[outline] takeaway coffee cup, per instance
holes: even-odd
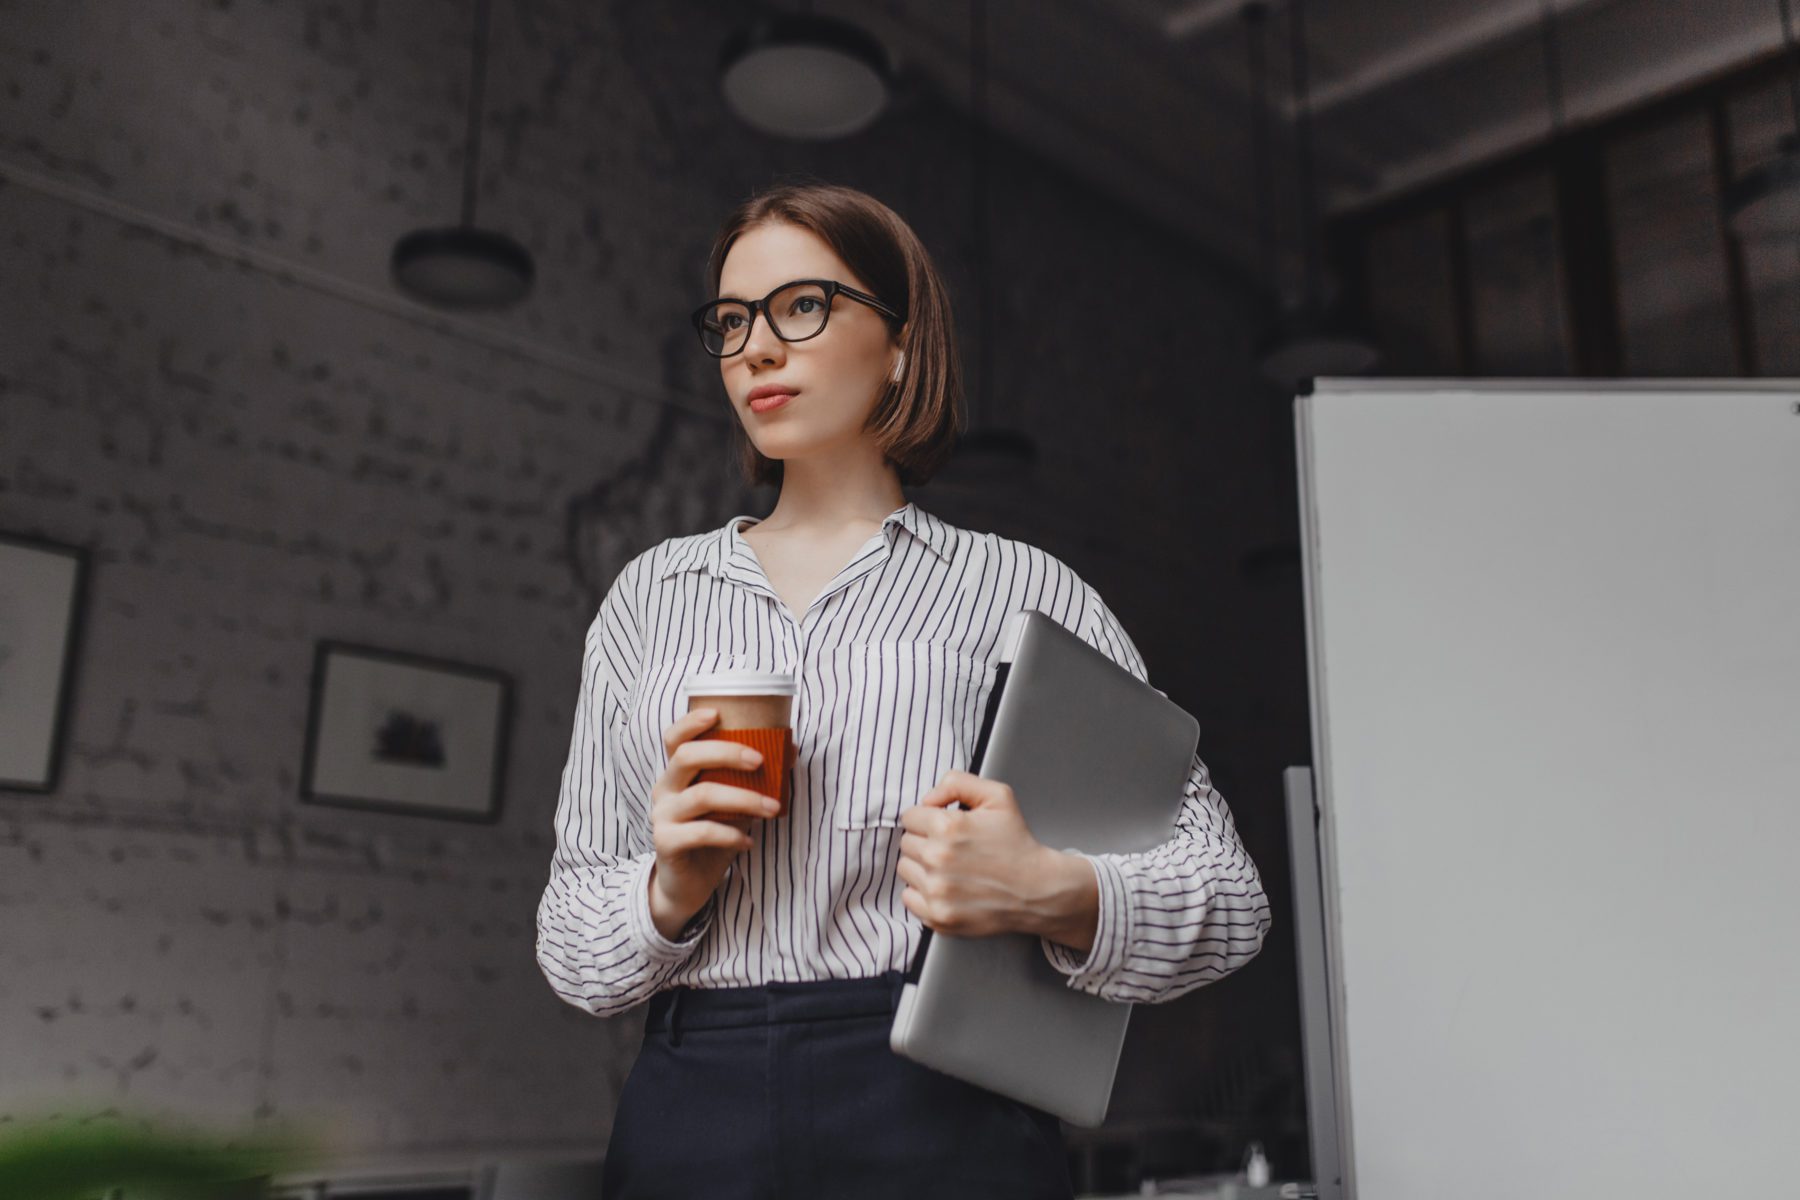
[[[697,708],[714,708],[720,715],[716,722],[697,736],[697,740],[724,739],[750,746],[762,753],[763,761],[755,770],[708,768],[696,774],[695,781],[719,781],[774,797],[781,802],[780,816],[786,814],[791,794],[791,773],[796,758],[791,726],[792,705],[798,687],[795,675],[775,672],[732,671],[688,676],[680,686],[687,712]]]

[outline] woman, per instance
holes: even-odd
[[[1062,1128],[1052,1115],[897,1057],[887,1046],[894,1001],[925,926],[955,936],[1032,933],[1069,986],[1115,1001],[1160,1002],[1222,977],[1256,955],[1269,924],[1267,901],[1226,806],[1195,756],[1176,837],[1144,854],[1071,854],[1035,842],[1008,787],[967,773],[1003,616],[1017,608],[1040,608],[1144,680],[1140,655],[1100,596],[1057,558],[1019,541],[950,526],[905,498],[900,487],[929,479],[957,433],[958,369],[946,289],[917,237],[891,209],[848,187],[782,186],[748,201],[725,222],[707,266],[715,300],[694,314],[704,348],[717,359],[750,477],[780,486],[772,512],[657,544],[621,568],[587,634],[581,692],[556,815],[557,848],[538,918],[538,962],[562,999],[603,1017],[649,1001],[644,1042],[619,1101],[605,1168],[605,1197],[1070,1197]],[[716,715],[679,710],[682,678],[728,667],[797,673],[793,734],[798,750],[788,814],[771,820],[758,793],[693,777],[704,768],[754,766],[754,751],[725,740],[696,740]]]

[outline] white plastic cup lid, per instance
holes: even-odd
[[[729,671],[706,674],[690,675],[683,680],[679,690],[683,696],[754,696],[773,695],[794,696],[797,691],[797,678],[791,673],[747,671]]]

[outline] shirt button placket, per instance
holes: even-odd
[[[793,625],[794,647],[792,661],[789,671],[796,678],[796,690],[790,713],[790,725],[797,730],[799,722],[800,689],[799,684],[804,667],[805,657],[805,632],[802,625]]]
[[[805,657],[805,632],[802,624],[793,622],[790,616],[789,623],[792,630],[792,646],[789,672],[795,679],[795,691],[790,705],[789,724],[789,743],[794,747],[796,756],[801,717],[802,685],[802,674]],[[783,786],[788,790],[787,803],[793,803],[793,790],[798,786],[791,781],[798,773],[798,762],[790,765],[788,783]]]

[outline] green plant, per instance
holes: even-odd
[[[274,1173],[303,1167],[316,1154],[310,1140],[290,1132],[241,1138],[228,1138],[151,1121],[114,1116],[55,1116],[0,1127],[0,1200],[107,1200],[120,1188],[126,1200],[235,1200],[263,1196]]]

